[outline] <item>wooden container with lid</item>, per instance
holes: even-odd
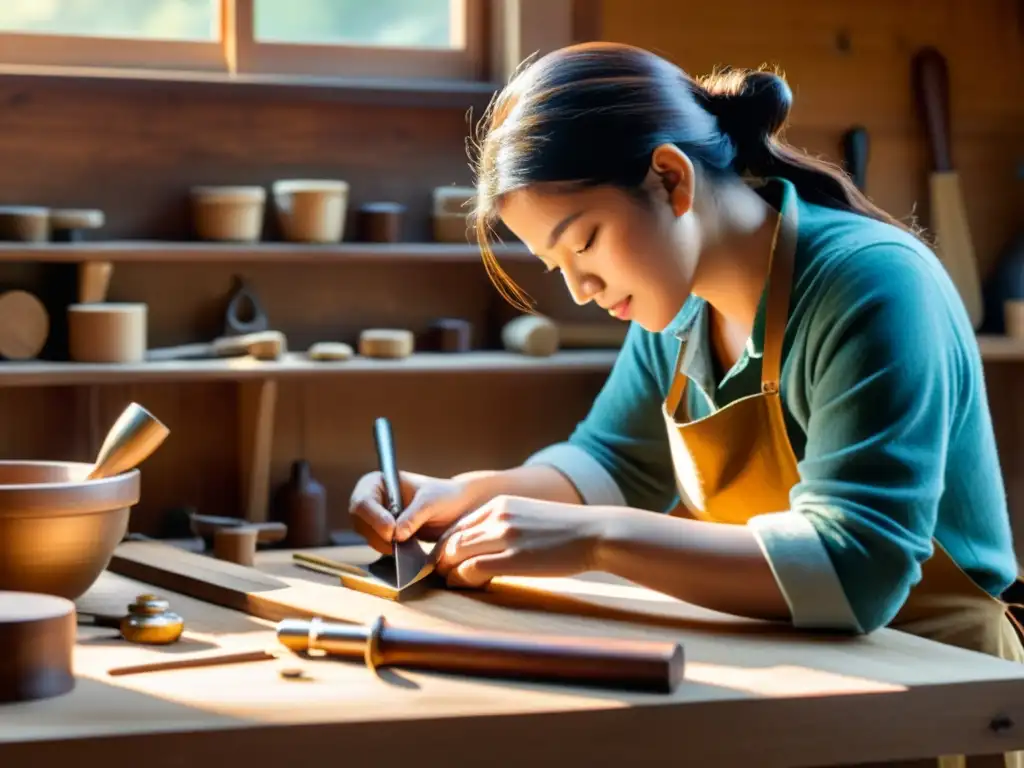
[[[72,601],[56,596],[24,592],[0,591],[0,703],[12,703],[50,698],[70,692],[76,686],[73,671],[73,651],[76,638],[76,609]]]

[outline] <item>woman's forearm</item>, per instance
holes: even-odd
[[[576,504],[582,503],[582,499],[573,485],[563,474],[548,466],[538,465],[536,466],[522,466],[504,470],[494,470],[472,471],[460,474],[452,478],[463,483],[474,503],[480,505],[498,496],[516,496],[547,501]]]
[[[765,556],[750,529],[745,526],[710,523],[628,508],[598,507],[593,511],[607,519],[599,539],[595,544],[594,561],[595,568],[693,604],[734,615],[768,620],[789,621],[790,612]]]

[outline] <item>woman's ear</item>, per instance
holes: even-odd
[[[687,155],[674,145],[664,144],[657,147],[652,154],[650,169],[644,184],[659,197],[667,194],[668,201],[677,217],[684,215],[692,208],[695,184],[694,167]]]

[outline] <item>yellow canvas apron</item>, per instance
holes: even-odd
[[[678,412],[685,401],[687,378],[681,371],[686,344],[680,350],[673,381],[663,407],[679,488],[689,513],[697,519],[726,524],[745,524],[756,515],[789,510],[791,489],[799,480],[798,465],[787,434],[779,389],[783,339],[787,320],[795,256],[797,227],[795,207],[789,203],[778,223],[770,262],[760,393],[744,397],[703,418],[691,422]],[[890,627],[929,639],[1024,663],[1024,648],[1011,620],[1007,605],[982,590],[955,562],[936,541],[933,556],[922,565],[922,576]],[[1006,768],[1024,768],[1024,751],[1005,755]],[[940,758],[940,766],[964,765],[962,757]]]

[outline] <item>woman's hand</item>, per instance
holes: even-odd
[[[361,534],[374,549],[385,554],[391,554],[393,540],[399,527],[409,524],[409,532],[426,541],[434,541],[454,522],[475,508],[478,503],[468,491],[467,484],[456,480],[439,478],[400,471],[400,480],[404,511],[397,522],[387,507],[387,497],[381,472],[372,472],[363,476],[357,483],[351,495],[349,509],[356,531]],[[398,541],[406,539],[406,531],[397,534]]]
[[[592,507],[503,495],[494,498],[456,522],[436,545],[436,570],[453,585],[479,588],[498,575],[567,576],[594,569],[596,547],[604,532],[606,514]]]

